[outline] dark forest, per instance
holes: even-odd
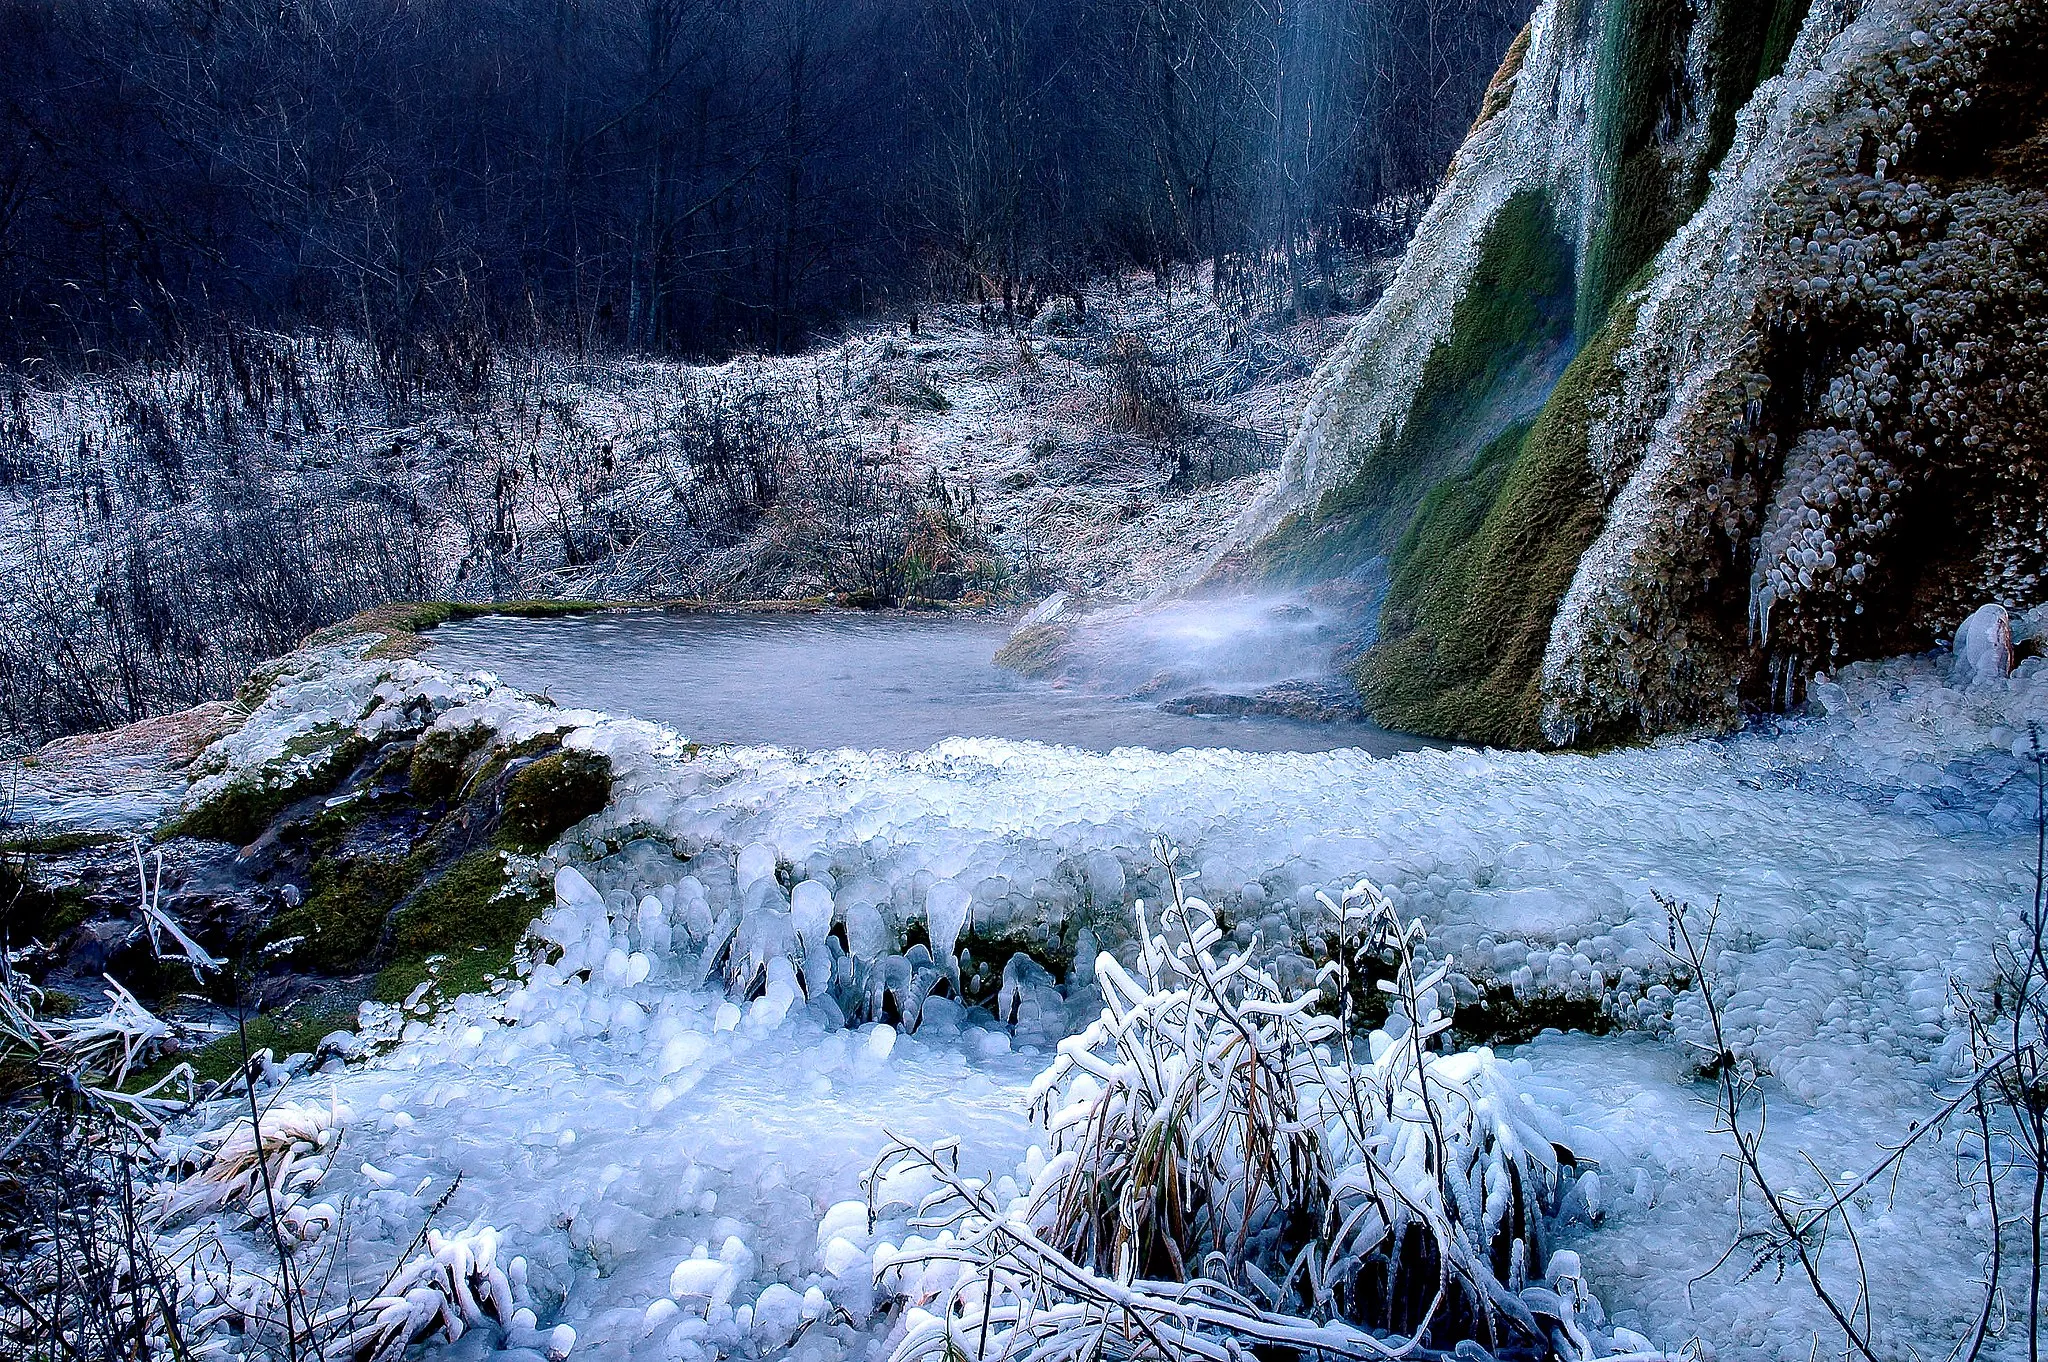
[[[1527,6],[1515,0],[874,0],[852,5],[786,0],[12,0],[0,10],[0,358],[64,363],[177,352],[219,325],[340,328],[372,340],[387,364],[477,367],[500,340],[702,357],[795,349],[836,322],[965,296],[1003,314],[1028,313],[1104,270],[1216,259],[1222,285],[1309,307],[1334,251],[1394,246],[1441,175]]]

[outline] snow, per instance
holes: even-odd
[[[610,755],[618,775],[612,805],[549,852],[556,902],[539,931],[560,952],[524,977],[431,1016],[370,1008],[368,1033],[397,1042],[373,1059],[300,1081],[320,1104],[356,1113],[318,1198],[343,1209],[355,1262],[388,1262],[458,1171],[462,1182],[437,1224],[487,1223],[528,1266],[536,1343],[559,1323],[574,1328],[576,1357],[879,1356],[890,1324],[874,1315],[868,1242],[841,1209],[886,1137],[962,1138],[962,1166],[1030,1180],[1026,1093],[1053,1045],[1096,1014],[1092,970],[1076,969],[1066,995],[1029,954],[973,961],[976,943],[1055,932],[1086,962],[1100,944],[1127,961],[1129,902],[1161,897],[1161,871],[1143,850],[1160,834],[1179,844],[1202,892],[1284,980],[1309,970],[1317,892],[1372,878],[1405,917],[1422,917],[1460,1003],[1489,988],[1603,1014],[1625,1034],[1546,1036],[1510,1055],[1517,1086],[1591,1139],[1600,1170],[1565,1233],[1613,1321],[1670,1347],[1698,1333],[1724,1358],[1806,1355],[1819,1320],[1797,1284],[1720,1274],[1685,1290],[1729,1243],[1729,1180],[1682,1043],[1703,1033],[1697,998],[1672,977],[1660,894],[1722,908],[1724,1013],[1739,1055],[1766,1075],[1775,1154],[1791,1176],[1797,1146],[1846,1170],[1925,1109],[1955,1061],[1949,981],[1977,982],[2031,887],[2030,722],[2048,715],[2048,661],[1959,682],[1945,654],[1860,666],[1815,682],[1813,711],[1724,739],[1676,740],[1595,755],[1426,750],[1380,760],[1361,753],[1091,752],[1013,741],[951,740],[918,754],[686,748],[681,736],[636,720],[554,710],[491,683],[335,650],[311,656],[212,757],[224,778],[283,749],[279,736],[363,703],[362,723],[556,725],[570,745]],[[1938,1337],[1959,1308],[1974,1261],[1950,1163],[1935,1155],[1902,1183],[1897,1211],[1871,1210],[1863,1248],[1899,1287],[1906,1328]],[[1002,1019],[931,993],[950,966],[986,977]],[[470,1329],[448,1355],[489,1353],[496,1327]],[[882,1003],[917,1025],[874,1025]]]

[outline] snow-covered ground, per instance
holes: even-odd
[[[959,1134],[964,1165],[1008,1175],[1034,1138],[1024,1094],[1048,1047],[1091,1009],[1083,970],[1065,1001],[1024,970],[1003,999],[1017,1026],[936,999],[915,1034],[844,1022],[837,1004],[803,999],[824,965],[885,977],[906,925],[921,922],[944,960],[966,903],[971,936],[1073,922],[1114,948],[1131,897],[1157,898],[1160,876],[1143,849],[1161,833],[1179,844],[1241,940],[1256,932],[1284,969],[1318,890],[1370,876],[1430,928],[1465,993],[1502,985],[1626,1024],[1610,1036],[1546,1033],[1514,1052],[1523,1087],[1574,1125],[1580,1153],[1600,1161],[1600,1214],[1563,1227],[1613,1317],[1671,1348],[1700,1337],[1722,1358],[1807,1357],[1826,1319],[1797,1279],[1714,1266],[1735,1233],[1734,1182],[1687,1044],[1703,1034],[1697,994],[1669,988],[1667,917],[1654,892],[1723,908],[1718,970],[1727,1021],[1771,1104],[1770,1162],[1791,1182],[1861,1168],[1934,1106],[1957,1061],[1949,982],[1977,983],[2032,893],[2033,804],[2028,721],[2048,715],[2048,660],[1957,689],[1938,656],[1857,668],[1815,688],[1824,711],[1724,739],[1678,740],[1608,754],[1084,752],[1030,743],[954,739],[917,755],[685,749],[680,736],[635,720],[561,711],[409,661],[374,669],[336,648],[312,656],[219,751],[237,768],[278,752],[292,732],[375,696],[370,723],[424,694],[448,727],[485,719],[511,735],[553,725],[614,760],[614,804],[543,860],[563,892],[540,931],[562,949],[553,963],[434,1016],[372,1015],[372,1028],[403,1037],[377,1058],[294,1081],[302,1101],[331,1092],[355,1114],[319,1197],[347,1206],[348,1254],[361,1265],[387,1263],[456,1173],[463,1180],[438,1223],[488,1222],[525,1259],[540,1331],[474,1329],[442,1356],[544,1346],[555,1322],[574,1327],[576,1357],[876,1356],[888,1326],[869,1312],[864,1228],[833,1214],[888,1132],[922,1138]],[[1968,1301],[1981,1246],[1950,1150],[1927,1149],[1857,1222],[1883,1328],[1893,1344],[1945,1351]],[[727,908],[768,967],[766,994],[735,999],[701,981],[702,943]],[[853,955],[816,943],[826,910],[845,924]],[[899,978],[915,1001],[930,970],[913,947]]]

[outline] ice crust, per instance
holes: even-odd
[[[1961,676],[1947,653],[1860,666],[1814,684],[1812,711],[1724,739],[1680,740],[1599,755],[1437,751],[1401,755],[1087,752],[1029,743],[955,739],[918,754],[687,748],[678,735],[635,720],[556,710],[492,682],[333,649],[309,655],[210,760],[225,781],[319,724],[567,729],[565,743],[612,757],[614,802],[529,869],[553,876],[555,904],[537,928],[547,958],[524,977],[438,1013],[369,1009],[368,1029],[397,1043],[379,1059],[310,1081],[352,1113],[346,1157],[318,1192],[350,1216],[350,1251],[367,1264],[410,1239],[420,1214],[458,1170],[464,1180],[441,1223],[487,1222],[528,1265],[533,1329],[476,1328],[438,1355],[538,1357],[561,1323],[580,1357],[880,1356],[890,1324],[872,1315],[872,1241],[842,1206],[884,1134],[963,1137],[963,1162],[1029,1183],[1026,1094],[1050,1047],[1098,1007],[1087,968],[1059,983],[1019,942],[1061,940],[1084,962],[1119,938],[1132,898],[1157,899],[1161,874],[1140,849],[1161,833],[1179,843],[1201,891],[1284,969],[1308,970],[1314,893],[1369,876],[1430,929],[1462,1004],[1480,993],[1575,1003],[1641,1034],[1541,1038],[1513,1060],[1521,1088],[1592,1133],[1606,1199],[1568,1233],[1617,1320],[1670,1347],[1699,1332],[1725,1357],[1805,1356],[1813,1327],[1795,1285],[1718,1278],[1682,1289],[1725,1248],[1728,1183],[1681,1043],[1702,1034],[1697,995],[1673,989],[1657,892],[1723,908],[1725,1013],[1740,1054],[1761,1066],[1778,1126],[1851,1166],[1919,1110],[1955,1062],[1949,979],[1976,980],[2031,889],[2030,723],[2048,715],[2048,662],[2029,657],[2007,676]],[[1905,1188],[1924,1202],[1873,1228],[1865,1246],[1909,1285],[1910,1318],[1935,1331],[1952,1313],[1972,1264],[1969,1229],[1926,1178]],[[875,999],[905,1027],[848,1022],[842,1000]],[[1001,1016],[956,1002],[963,973]]]

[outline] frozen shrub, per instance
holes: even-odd
[[[1237,1357],[1251,1347],[1370,1357],[1475,1344],[1498,1357],[1583,1357],[1643,1346],[1633,1334],[1607,1335],[1572,1254],[1555,1255],[1549,1281],[1537,1281],[1545,1219],[1571,1184],[1570,1160],[1490,1050],[1442,1053],[1444,968],[1417,965],[1420,924],[1403,924],[1385,897],[1363,880],[1328,907],[1346,940],[1310,991],[1290,995],[1246,953],[1215,957],[1222,935],[1207,903],[1184,895],[1169,861],[1170,898],[1156,930],[1139,905],[1137,971],[1104,952],[1096,966],[1106,1006],[1099,1022],[1066,1042],[1034,1088],[1034,1106],[1052,1151],[1024,1194],[1004,1203],[985,1182],[963,1176],[947,1149],[895,1143],[869,1174],[871,1214],[909,1203],[915,1235],[874,1257],[879,1281],[911,1310],[895,1362],[944,1357]],[[1325,990],[1348,1000],[1352,976],[1369,955],[1394,962],[1386,1026],[1361,1035],[1348,1001],[1326,1011]]]

